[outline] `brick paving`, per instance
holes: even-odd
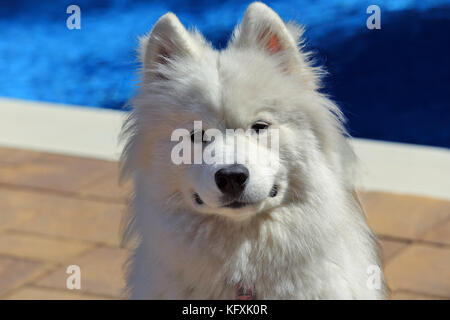
[[[117,186],[118,164],[114,162],[59,155],[0,147],[0,299],[120,299],[124,283],[122,267],[128,253],[128,249],[119,247],[119,227],[121,217],[126,207],[126,197],[128,186],[121,188]],[[394,299],[450,299],[450,202],[422,197],[376,192],[359,192],[360,197],[367,214],[369,224],[381,239],[382,254],[386,277]],[[66,285],[66,268],[70,265],[80,265],[82,282],[80,290],[67,290]]]

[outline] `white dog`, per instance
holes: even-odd
[[[294,23],[285,24],[278,15],[264,4],[256,2],[248,7],[241,25],[237,27],[227,48],[221,51],[214,50],[198,32],[188,32],[173,13],[167,13],[159,19],[148,36],[141,40],[142,81],[139,93],[132,102],[133,109],[123,131],[127,142],[123,155],[123,173],[133,178],[134,190],[124,235],[124,241],[137,237],[137,245],[128,265],[127,291],[131,299],[377,299],[385,297],[384,279],[377,253],[376,239],[366,224],[363,212],[355,195],[352,179],[353,154],[345,137],[341,113],[335,104],[318,91],[321,71],[311,66],[308,54],[302,51],[301,42],[302,29]],[[258,133],[273,129],[278,133],[278,148],[263,147],[257,155],[272,160],[247,163],[204,162],[200,164],[174,163],[173,152],[179,141],[172,141],[174,131],[184,129],[183,146],[192,144],[193,149],[213,146],[215,152],[234,159],[236,154],[250,151],[234,150],[235,140],[222,141],[208,137],[208,129],[225,133],[226,129],[254,129],[251,135],[236,131],[234,136],[251,144],[259,142]],[[202,121],[202,130],[195,130],[193,121]]]

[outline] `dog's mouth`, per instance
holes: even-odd
[[[199,205],[203,205],[204,203],[202,199],[200,197],[198,193],[194,193],[194,201]]]
[[[236,201],[234,201],[222,207],[236,209],[244,207],[250,204],[251,203]]]
[[[227,204],[222,206],[222,207],[227,208],[236,209],[244,207],[250,205],[254,204],[254,203],[236,200],[233,200]],[[268,196],[272,198],[277,196],[279,187],[277,186],[279,185],[274,184],[271,189]],[[199,205],[203,205],[205,203],[204,202],[201,198],[198,193],[194,193],[193,196],[195,202]]]
[[[269,197],[273,197],[272,198],[276,196],[278,193],[278,187],[279,189],[278,185],[274,184],[272,187],[272,188],[269,194]]]

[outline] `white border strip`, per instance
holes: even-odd
[[[126,114],[120,111],[33,102],[11,99],[0,99],[0,145],[10,147],[111,160],[118,160],[122,147],[117,141],[121,126]],[[362,139],[353,139],[352,143],[360,162],[360,168],[357,185],[361,189],[420,195],[450,200],[450,153],[449,149],[377,141]]]
[[[50,152],[70,155],[83,156],[108,160],[118,160],[122,148],[118,143],[118,137],[123,120],[126,116],[125,112],[96,108],[79,107],[64,105],[52,104],[1,98],[0,103],[0,145],[18,148]]]
[[[352,144],[359,161],[359,169],[357,182],[357,186],[362,189],[419,195],[450,200],[450,150],[442,148],[396,143],[385,142],[363,139],[353,139]]]

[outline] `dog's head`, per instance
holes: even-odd
[[[307,197],[308,191],[315,186],[331,163],[335,162],[342,129],[338,118],[339,110],[327,99],[317,91],[319,83],[319,71],[310,65],[308,55],[299,48],[302,29],[294,24],[285,24],[275,12],[262,3],[252,3],[247,10],[241,25],[237,27],[226,49],[221,51],[214,50],[198,32],[188,32],[174,14],[168,13],[160,18],[149,35],[142,38],[140,54],[143,66],[141,91],[133,101],[134,109],[125,128],[129,140],[124,153],[125,169],[136,173],[154,201],[207,214],[219,214],[237,218],[247,217],[297,199]]]

